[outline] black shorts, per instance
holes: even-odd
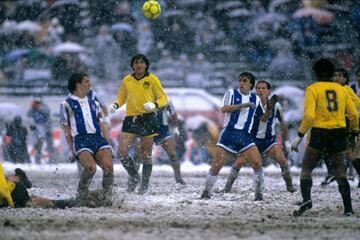
[[[11,193],[11,196],[14,203],[14,206],[18,208],[25,207],[27,202],[31,199],[26,188],[23,184],[19,182],[15,182],[15,187]]]
[[[309,146],[321,152],[326,153],[339,153],[345,151],[347,147],[347,141],[346,128],[329,129],[317,128],[312,128],[311,133],[310,139]]]
[[[134,134],[140,136],[140,137],[153,136],[157,135],[156,128],[157,130],[157,120],[155,112],[150,112],[152,113],[145,113],[140,115],[132,116],[126,116],[123,122],[122,131],[122,132]]]

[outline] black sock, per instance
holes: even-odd
[[[360,159],[354,159],[356,160],[352,161],[352,164],[354,168],[358,174],[359,176],[360,174]]]
[[[305,178],[301,179],[300,184],[301,191],[303,199],[303,202],[306,202],[311,200],[311,195],[312,181],[311,177],[309,178]]]
[[[337,180],[339,192],[341,193],[342,198],[345,211],[346,212],[352,212],[352,204],[351,199],[350,186],[348,180],[344,177]]]
[[[104,190],[104,192],[109,193],[111,194],[113,186],[114,179],[114,175],[112,171],[111,173],[105,174],[104,172],[103,177],[102,186]]]
[[[136,171],[135,165],[132,159],[128,157],[125,157],[121,162],[123,166],[127,172],[131,177],[137,176],[138,174],[137,169]]]
[[[78,184],[78,193],[80,197],[85,197],[86,193],[87,194],[89,186],[94,175],[96,171],[92,171],[87,169],[84,169],[81,174],[79,183]]]
[[[149,182],[152,171],[152,166],[154,166],[150,163],[145,163],[143,164],[142,173],[142,180],[141,187],[147,189],[148,187]]]

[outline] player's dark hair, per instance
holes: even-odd
[[[334,65],[329,59],[323,58],[318,60],[314,63],[314,64],[312,68],[315,73],[316,77],[318,81],[332,81],[332,78],[334,74],[335,69]]]
[[[255,84],[255,79],[256,79],[254,75],[252,73],[248,72],[243,72],[239,74],[239,80],[241,77],[245,77],[249,79],[252,86],[251,85],[251,90],[254,88]]]
[[[77,83],[81,83],[82,82],[84,77],[88,77],[88,74],[84,73],[73,73],[70,77],[68,81],[68,91],[69,89],[70,93],[74,93],[74,92],[76,89],[76,85]]]
[[[271,89],[271,85],[268,81],[264,80],[259,80],[256,84],[256,88],[258,84],[261,83],[265,83],[267,87],[267,89],[271,90],[269,89]]]
[[[341,73],[346,80],[346,83],[344,84],[348,85],[349,83],[349,77],[347,71],[343,68],[336,68],[334,72],[334,74],[337,72]]]
[[[133,66],[135,62],[135,61],[140,60],[142,60],[146,65],[146,71],[147,73],[150,65],[150,62],[148,58],[143,54],[137,54],[133,56],[130,63],[131,68],[133,68]]]

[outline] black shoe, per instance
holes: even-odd
[[[310,200],[306,202],[305,202],[301,205],[300,206],[299,210],[295,210],[293,213],[293,216],[297,217],[298,216],[302,216],[304,212],[312,208],[312,201]]]
[[[202,195],[201,195],[200,199],[204,199],[207,200],[211,199],[211,194],[207,191],[203,191]]]
[[[22,183],[26,188],[30,189],[32,186],[32,184],[27,177],[25,172],[21,169],[20,168],[16,168],[15,171],[15,175],[19,177],[20,181],[20,183]]]
[[[143,194],[147,193],[148,189],[148,184],[141,184],[140,189],[139,187],[138,194],[141,195],[145,195]]]
[[[129,176],[127,186],[127,190],[125,190],[129,193],[134,192],[136,188],[136,187],[140,181],[141,180],[139,175],[137,175],[133,177],[131,176]]]
[[[326,176],[323,182],[321,182],[321,186],[325,186],[330,184],[332,182],[336,180],[335,176],[331,175],[327,175],[329,176]]]
[[[348,217],[353,215],[354,214],[353,210],[348,210],[350,211],[344,211],[344,215]]]
[[[263,201],[263,197],[262,193],[257,193],[256,192],[254,201]]]
[[[185,186],[186,185],[185,181],[181,178],[177,179],[176,178],[176,183],[180,184]]]
[[[296,192],[296,189],[292,186],[294,185],[290,185],[286,187],[286,188],[288,192],[292,193]]]

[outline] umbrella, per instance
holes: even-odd
[[[57,1],[51,5],[50,9],[52,9],[63,6],[68,5],[79,5],[79,1],[77,0],[59,0]]]
[[[161,16],[166,17],[174,17],[181,16],[185,15],[185,11],[179,10],[168,10],[170,11],[165,11],[163,15]]]
[[[17,116],[21,116],[22,108],[21,108],[17,105],[13,103],[3,102],[4,103],[0,103],[0,119],[3,121],[11,121]]]
[[[113,25],[112,25],[110,29],[115,32],[127,32],[132,33],[134,30],[133,26],[129,25],[131,24],[125,23],[117,23]]]
[[[327,24],[333,21],[333,20],[335,16],[332,12],[322,9],[314,8],[301,8],[303,9],[298,9],[293,15],[294,18],[301,18],[312,17],[320,24]]]
[[[270,4],[269,9],[274,9],[280,6],[285,4],[293,2],[290,0],[273,0]]]
[[[225,2],[217,4],[215,8],[217,10],[226,10],[242,7],[243,5],[244,4],[240,1],[227,1],[229,2]]]
[[[42,29],[41,25],[35,22],[29,20],[25,20],[25,21],[19,23],[15,26],[15,30],[22,31],[36,32],[40,32]]]
[[[179,1],[177,4],[181,6],[187,6],[196,5],[203,4],[207,1],[203,0],[181,0],[183,1]]]
[[[227,14],[228,16],[232,18],[243,17],[247,17],[252,15],[250,11],[244,8],[240,8],[233,10]]]
[[[272,93],[281,96],[283,96],[291,98],[299,98],[304,96],[304,90],[301,89],[295,86],[287,85],[280,87],[275,89]]]
[[[276,22],[283,22],[287,20],[287,17],[281,14],[275,13],[266,13],[255,20],[256,25],[257,24],[261,24],[270,23],[272,24]]]
[[[73,53],[83,52],[87,49],[81,45],[77,43],[73,42],[64,42],[66,43],[62,43],[56,46],[52,49],[55,54],[64,53],[62,52]]]
[[[8,62],[15,61],[19,59],[24,56],[26,56],[30,53],[31,49],[16,49],[12,51],[6,55],[4,60]]]

